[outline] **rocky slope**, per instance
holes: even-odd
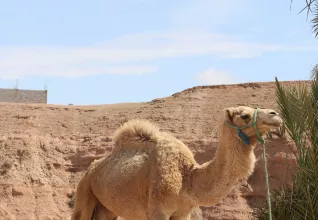
[[[202,163],[210,159],[214,156],[218,142],[220,120],[223,115],[223,109],[230,106],[245,105],[278,109],[275,100],[275,85],[271,83],[249,83],[240,85],[194,87],[165,98],[156,99],[150,102],[92,106],[64,106],[33,104],[12,104],[4,103],[0,105],[0,220],[70,219],[71,208],[70,203],[76,185],[90,163],[95,159],[108,155],[112,149],[112,136],[115,129],[124,122],[133,118],[143,118],[151,120],[186,143],[194,153],[197,160]],[[257,147],[256,152],[258,160],[254,174],[248,180],[244,180],[236,186],[232,193],[215,207],[198,209],[193,214],[193,219],[221,219],[225,220],[244,219],[255,219],[255,209],[265,197],[263,162],[261,158],[261,148]],[[290,149],[294,145],[287,139],[282,139],[275,137],[267,142],[268,166],[271,178],[271,186],[276,187],[290,179],[286,161],[294,165],[295,161]],[[291,85],[297,82],[284,82],[284,85]]]

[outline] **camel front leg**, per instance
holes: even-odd
[[[158,209],[152,209],[147,212],[147,216],[148,220],[170,220],[170,215]]]
[[[173,216],[169,219],[172,220],[190,220],[191,214],[192,213],[182,216]]]
[[[149,201],[148,200],[147,219],[150,220],[170,220],[171,215],[174,211],[175,210],[173,204],[167,195],[168,199],[162,199],[159,197],[151,195]],[[157,195],[159,194],[153,191],[152,192],[150,192],[154,194]]]
[[[179,195],[180,189],[182,185],[182,178],[176,179],[175,183],[171,185],[170,180],[176,177],[170,177],[170,172],[166,173],[164,172],[165,175],[162,176],[157,174],[151,182],[149,189],[148,207],[147,212],[147,216],[148,220],[170,220],[171,215],[175,212],[178,206],[180,200]]]
[[[94,219],[97,220],[117,220],[120,218],[113,213],[100,203],[98,202],[97,206],[96,204]]]

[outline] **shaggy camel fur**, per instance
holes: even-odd
[[[247,178],[254,170],[255,156],[253,150],[257,140],[255,128],[251,127],[242,130],[250,138],[250,145],[245,144],[238,136],[236,130],[227,125],[226,120],[236,126],[242,126],[252,122],[255,109],[244,106],[225,108],[225,116],[221,126],[219,145],[215,157],[208,162],[201,165],[196,162],[192,153],[186,145],[168,133],[162,132],[148,121],[135,119],[127,122],[116,131],[114,137],[115,146],[112,154],[105,158],[100,159],[92,163],[78,185],[76,195],[75,205],[72,216],[72,220],[90,220],[95,208],[95,219],[115,220],[120,216],[128,220],[188,220],[192,210],[199,206],[212,206],[228,195],[240,178]],[[260,109],[257,114],[257,127],[263,136],[272,128],[280,127],[282,121],[276,112],[270,109]]]

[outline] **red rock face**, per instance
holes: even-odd
[[[186,143],[195,155],[198,162],[202,163],[210,159],[214,156],[218,142],[220,121],[223,114],[223,109],[230,106],[247,105],[254,107],[260,107],[277,109],[275,94],[275,85],[271,83],[251,83],[239,85],[195,87],[162,99],[157,99],[150,102],[142,103],[107,105],[82,107],[72,106],[61,106],[37,104],[0,104],[0,219],[16,220],[69,219],[71,211],[69,203],[79,180],[89,165],[93,160],[110,154],[113,146],[112,139],[113,132],[122,123],[133,118],[142,118],[147,119],[159,125],[161,129],[171,133]],[[193,212],[192,219],[220,219],[224,220],[245,219],[256,219],[255,214],[256,208],[265,198],[265,184],[261,149],[258,145],[255,151],[258,160],[253,175],[247,180],[240,181],[230,194],[217,205],[209,208],[201,208]],[[292,167],[296,162],[290,149],[294,146],[289,139],[280,139],[275,137],[274,140],[268,140],[267,145],[268,167],[271,178],[270,186],[275,188],[284,183],[290,183],[291,177],[286,165],[287,161]],[[291,85],[295,82],[285,82],[284,85]]]

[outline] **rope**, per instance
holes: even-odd
[[[268,205],[269,213],[269,220],[273,220],[272,219],[271,202],[269,184],[269,177],[267,167],[267,161],[265,149],[265,141],[263,137],[261,135],[257,128],[256,123],[256,114],[254,114],[254,120],[253,127],[255,128],[257,136],[258,136],[258,141],[261,143],[262,147],[262,155],[264,163],[265,178],[266,186],[266,197]]]
[[[266,183],[266,194],[268,206],[269,212],[269,220],[273,220],[272,219],[271,202],[269,186],[269,180],[267,168],[267,162],[265,150],[265,142],[263,142],[262,145],[262,149],[263,153],[262,154],[264,162],[265,177]]]

